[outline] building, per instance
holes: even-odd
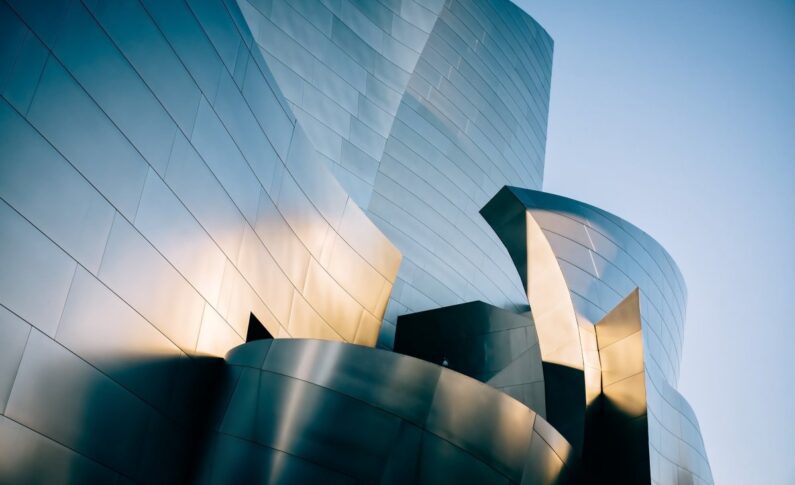
[[[676,390],[684,322],[685,285],[673,261],[655,241],[627,222],[591,206],[541,192],[553,42],[538,24],[508,0],[190,0],[56,1],[4,0],[0,5],[0,444],[0,482],[375,482],[594,482],[712,483],[695,415]],[[477,309],[479,317],[458,326],[448,319],[461,309]],[[439,329],[436,339],[411,338],[412,328]]]

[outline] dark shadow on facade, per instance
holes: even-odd
[[[587,425],[582,467],[583,476],[588,477],[588,483],[599,484],[632,484],[651,483],[649,460],[648,427],[646,414],[634,416],[626,412],[608,397],[602,394],[587,407]]]
[[[178,358],[129,359],[102,363],[102,373],[95,370],[79,373],[68,367],[42,367],[37,379],[25,384],[39,388],[29,390],[29,394],[61,399],[68,392],[67,402],[34,403],[13,417],[1,417],[0,444],[3,450],[2,476],[4,483],[110,483],[128,480],[139,483],[193,483],[198,459],[203,448],[209,424],[207,419],[222,380],[223,360],[216,357],[184,357]],[[39,410],[60,406],[61,416],[44,416]],[[124,383],[125,388],[110,380],[107,376]]]

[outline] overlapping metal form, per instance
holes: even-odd
[[[712,481],[694,414],[676,391],[684,323],[685,286],[671,258],[646,234],[617,217],[569,199],[503,185],[541,188],[553,41],[537,23],[507,0],[2,0],[0,7],[0,447],[0,482],[95,483],[227,482],[237,477],[264,482],[297,481],[565,483],[588,466],[587,406],[607,394],[636,411],[635,392],[622,393],[619,375],[643,380],[649,444],[649,477],[658,484]],[[372,347],[392,348],[398,315],[427,310],[432,321],[452,304],[472,313],[464,338],[436,340],[483,360],[427,363]],[[602,319],[637,286],[644,372],[615,358],[618,339],[637,352],[637,331],[615,339]],[[519,216],[508,238],[494,218]],[[510,245],[514,236],[534,241],[540,253]],[[252,334],[271,335],[278,340],[241,345]],[[495,212],[478,212],[499,191]],[[409,338],[422,345],[422,328]]]

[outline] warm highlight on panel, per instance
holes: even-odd
[[[628,222],[590,205],[542,192],[553,41],[540,25],[508,0],[3,0],[0,4],[0,445],[0,483],[713,483],[696,417],[676,388],[680,368],[686,297],[685,284],[673,260],[651,237]]]

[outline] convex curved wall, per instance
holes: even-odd
[[[404,255],[378,345],[391,349],[397,315],[478,299],[501,307],[515,309],[523,306],[523,294],[507,254],[477,212],[503,184],[540,188],[542,180],[552,56],[552,39],[526,14],[507,0],[490,2],[429,0],[306,2],[240,0],[241,11],[264,58],[287,99],[290,108],[322,158],[346,190]]]
[[[642,345],[645,382],[640,384],[646,400],[648,427],[649,463],[651,480],[656,483],[713,483],[697,420],[691,408],[675,389],[679,368],[685,309],[685,288],[680,272],[667,252],[653,239],[635,226],[603,210],[568,198],[531,190],[506,187],[499,192],[481,212],[506,244],[525,285],[538,332],[543,362],[580,370],[584,377],[583,406],[588,405],[615,380],[606,375],[607,360],[603,342],[616,339],[599,337],[600,325],[596,325],[638,289],[637,304],[643,343],[626,340],[627,346],[610,356],[618,362],[632,360],[632,347]],[[574,444],[582,441],[569,438]]]
[[[480,300],[491,314],[533,310],[533,319],[514,324],[473,322],[467,345],[525,335],[507,359],[483,359],[470,366],[559,425],[557,432],[508,396],[459,380],[468,398],[484,394],[535,419],[524,435],[567,436],[578,453],[586,425],[582,410],[604,382],[594,325],[637,287],[640,312],[652,480],[659,483],[712,482],[694,413],[677,392],[686,292],[677,267],[655,241],[623,220],[585,204],[531,190],[503,189],[500,196],[512,197],[546,257],[520,261],[500,230],[493,231],[478,211],[506,184],[539,189],[542,183],[553,42],[539,25],[508,0],[119,0],[0,0],[0,449],[0,482],[175,482],[193,481],[207,430],[207,409],[225,366],[218,357],[247,340],[249,324],[259,322],[274,338],[301,337],[392,348],[397,316]],[[362,354],[373,369],[390,360],[398,371],[416,366],[389,353],[345,345],[312,343],[296,349],[303,359],[285,371],[281,405],[287,419],[304,404],[290,390],[305,386],[301,363],[328,366],[351,378],[334,358]],[[440,428],[401,416],[431,441],[448,439],[434,451],[467,460],[469,442],[455,442],[462,423]],[[581,372],[582,399],[567,402],[538,360]],[[561,339],[549,345],[550,301],[563,302]],[[288,453],[303,437],[284,427],[266,446]],[[527,273],[552,270],[554,284],[538,288],[549,300],[530,290]],[[497,464],[496,480],[530,478],[518,459],[509,470]],[[366,406],[388,406],[389,388],[361,385],[377,394]],[[458,379],[452,371],[435,367],[421,375]],[[376,472],[351,469],[349,475],[369,480]],[[322,416],[322,397],[307,408]],[[432,478],[438,469],[418,467],[420,475]],[[260,379],[272,378],[273,369],[258,368]],[[251,413],[239,416],[251,426]]]

